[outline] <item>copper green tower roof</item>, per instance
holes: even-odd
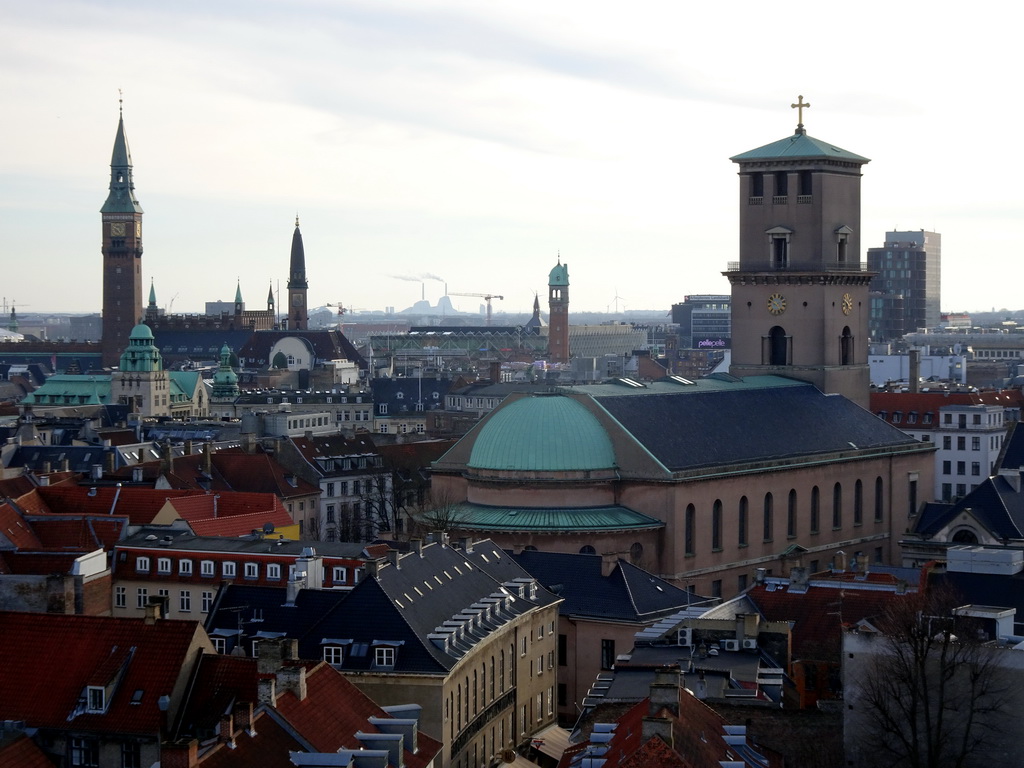
[[[793,135],[769,144],[729,158],[734,162],[743,162],[761,160],[830,159],[847,161],[862,164],[869,162],[869,159],[809,136],[800,127]]]
[[[468,466],[479,469],[522,471],[584,471],[610,469],[616,466],[614,450],[608,434],[594,415],[584,406],[568,396],[545,395],[520,399],[497,411],[484,423],[471,451]]]
[[[101,213],[143,213],[141,206],[135,197],[132,170],[132,162],[125,132],[122,112],[119,116],[119,122],[112,153],[111,166],[111,177],[108,196],[104,204],[101,208]]]

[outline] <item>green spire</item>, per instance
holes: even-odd
[[[242,296],[240,288],[240,280],[236,284],[236,288],[235,303],[238,304],[244,303],[243,302]]]
[[[151,278],[151,286],[149,294],[149,299],[148,301],[149,307],[154,308],[156,307],[156,301],[155,286],[153,281]]]
[[[123,112],[119,106],[119,121],[112,154],[111,165],[111,176],[108,196],[101,209],[101,213],[144,213],[135,196],[132,174],[132,162],[124,128]]]

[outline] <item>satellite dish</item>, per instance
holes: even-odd
[[[267,521],[269,522],[264,523],[262,530],[265,535],[268,535],[273,533],[275,529],[274,523]]]

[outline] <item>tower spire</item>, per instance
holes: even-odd
[[[306,274],[303,241],[299,225],[298,213],[296,219],[291,248],[289,278],[287,285],[288,293],[288,324],[290,329],[301,330],[308,329],[307,299],[308,283]]]

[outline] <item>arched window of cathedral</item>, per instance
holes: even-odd
[[[579,553],[586,555],[596,555],[596,549],[591,545],[585,545],[579,549]]]
[[[963,529],[954,534],[952,541],[957,544],[979,544],[978,539],[975,533],[968,529]]]

